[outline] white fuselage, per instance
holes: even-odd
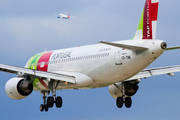
[[[70,18],[69,15],[60,14],[56,17],[59,18],[67,19]]]
[[[47,71],[52,72],[59,73],[59,71],[66,73],[67,72],[77,73],[81,73],[91,78],[92,79],[86,83],[89,83],[82,87],[75,84],[59,84],[58,89],[89,88],[101,87],[110,85],[114,83],[123,81],[135,75],[144,69],[163,53],[164,51],[161,47],[161,43],[164,41],[158,40],[128,40],[124,41],[119,41],[115,43],[120,43],[132,45],[140,45],[146,47],[148,47],[148,49],[144,51],[133,51],[133,50],[116,47],[110,45],[98,44],[85,46],[66,49],[57,50],[53,51],[49,59],[48,63],[48,67]],[[43,89],[45,88],[40,86],[38,86]],[[42,63],[41,62],[43,68],[43,61]],[[26,64],[27,68],[28,64]],[[48,82],[44,83],[48,84]]]

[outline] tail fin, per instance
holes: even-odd
[[[68,14],[68,18],[70,18],[70,11]]]
[[[146,0],[144,8],[141,16],[137,30],[133,39],[155,39],[156,37],[156,30],[157,24],[158,8],[159,0]]]

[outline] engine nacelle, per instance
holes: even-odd
[[[122,96],[122,91],[123,87],[122,89],[122,83],[120,82],[115,84],[119,87],[117,88],[114,84],[109,86],[109,92],[112,97],[116,99],[117,97]],[[132,96],[136,93],[139,88],[140,87],[136,84],[131,84],[127,82],[125,82],[124,85],[124,91],[126,96]]]
[[[26,97],[31,94],[31,93],[33,90],[33,86],[32,84],[28,84],[25,80],[24,78],[16,77],[14,78],[10,78],[12,79],[8,80],[5,86],[5,91],[8,96],[13,99],[22,99]]]
[[[125,83],[125,95],[129,96],[133,96],[137,91],[139,88],[140,87],[136,84],[131,84],[127,83],[126,85]]]

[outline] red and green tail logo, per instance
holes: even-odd
[[[159,0],[146,0],[145,4],[141,17],[138,27],[138,28],[133,39],[155,39],[156,37],[156,30],[157,24],[158,8]]]

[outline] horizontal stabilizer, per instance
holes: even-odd
[[[165,49],[168,50],[180,49],[180,46],[175,46],[177,47],[169,47]]]
[[[103,41],[99,41],[99,43],[101,43],[113,46],[127,49],[130,49],[134,51],[143,51],[149,49],[147,47],[137,46],[124,44],[116,43],[107,42]]]

